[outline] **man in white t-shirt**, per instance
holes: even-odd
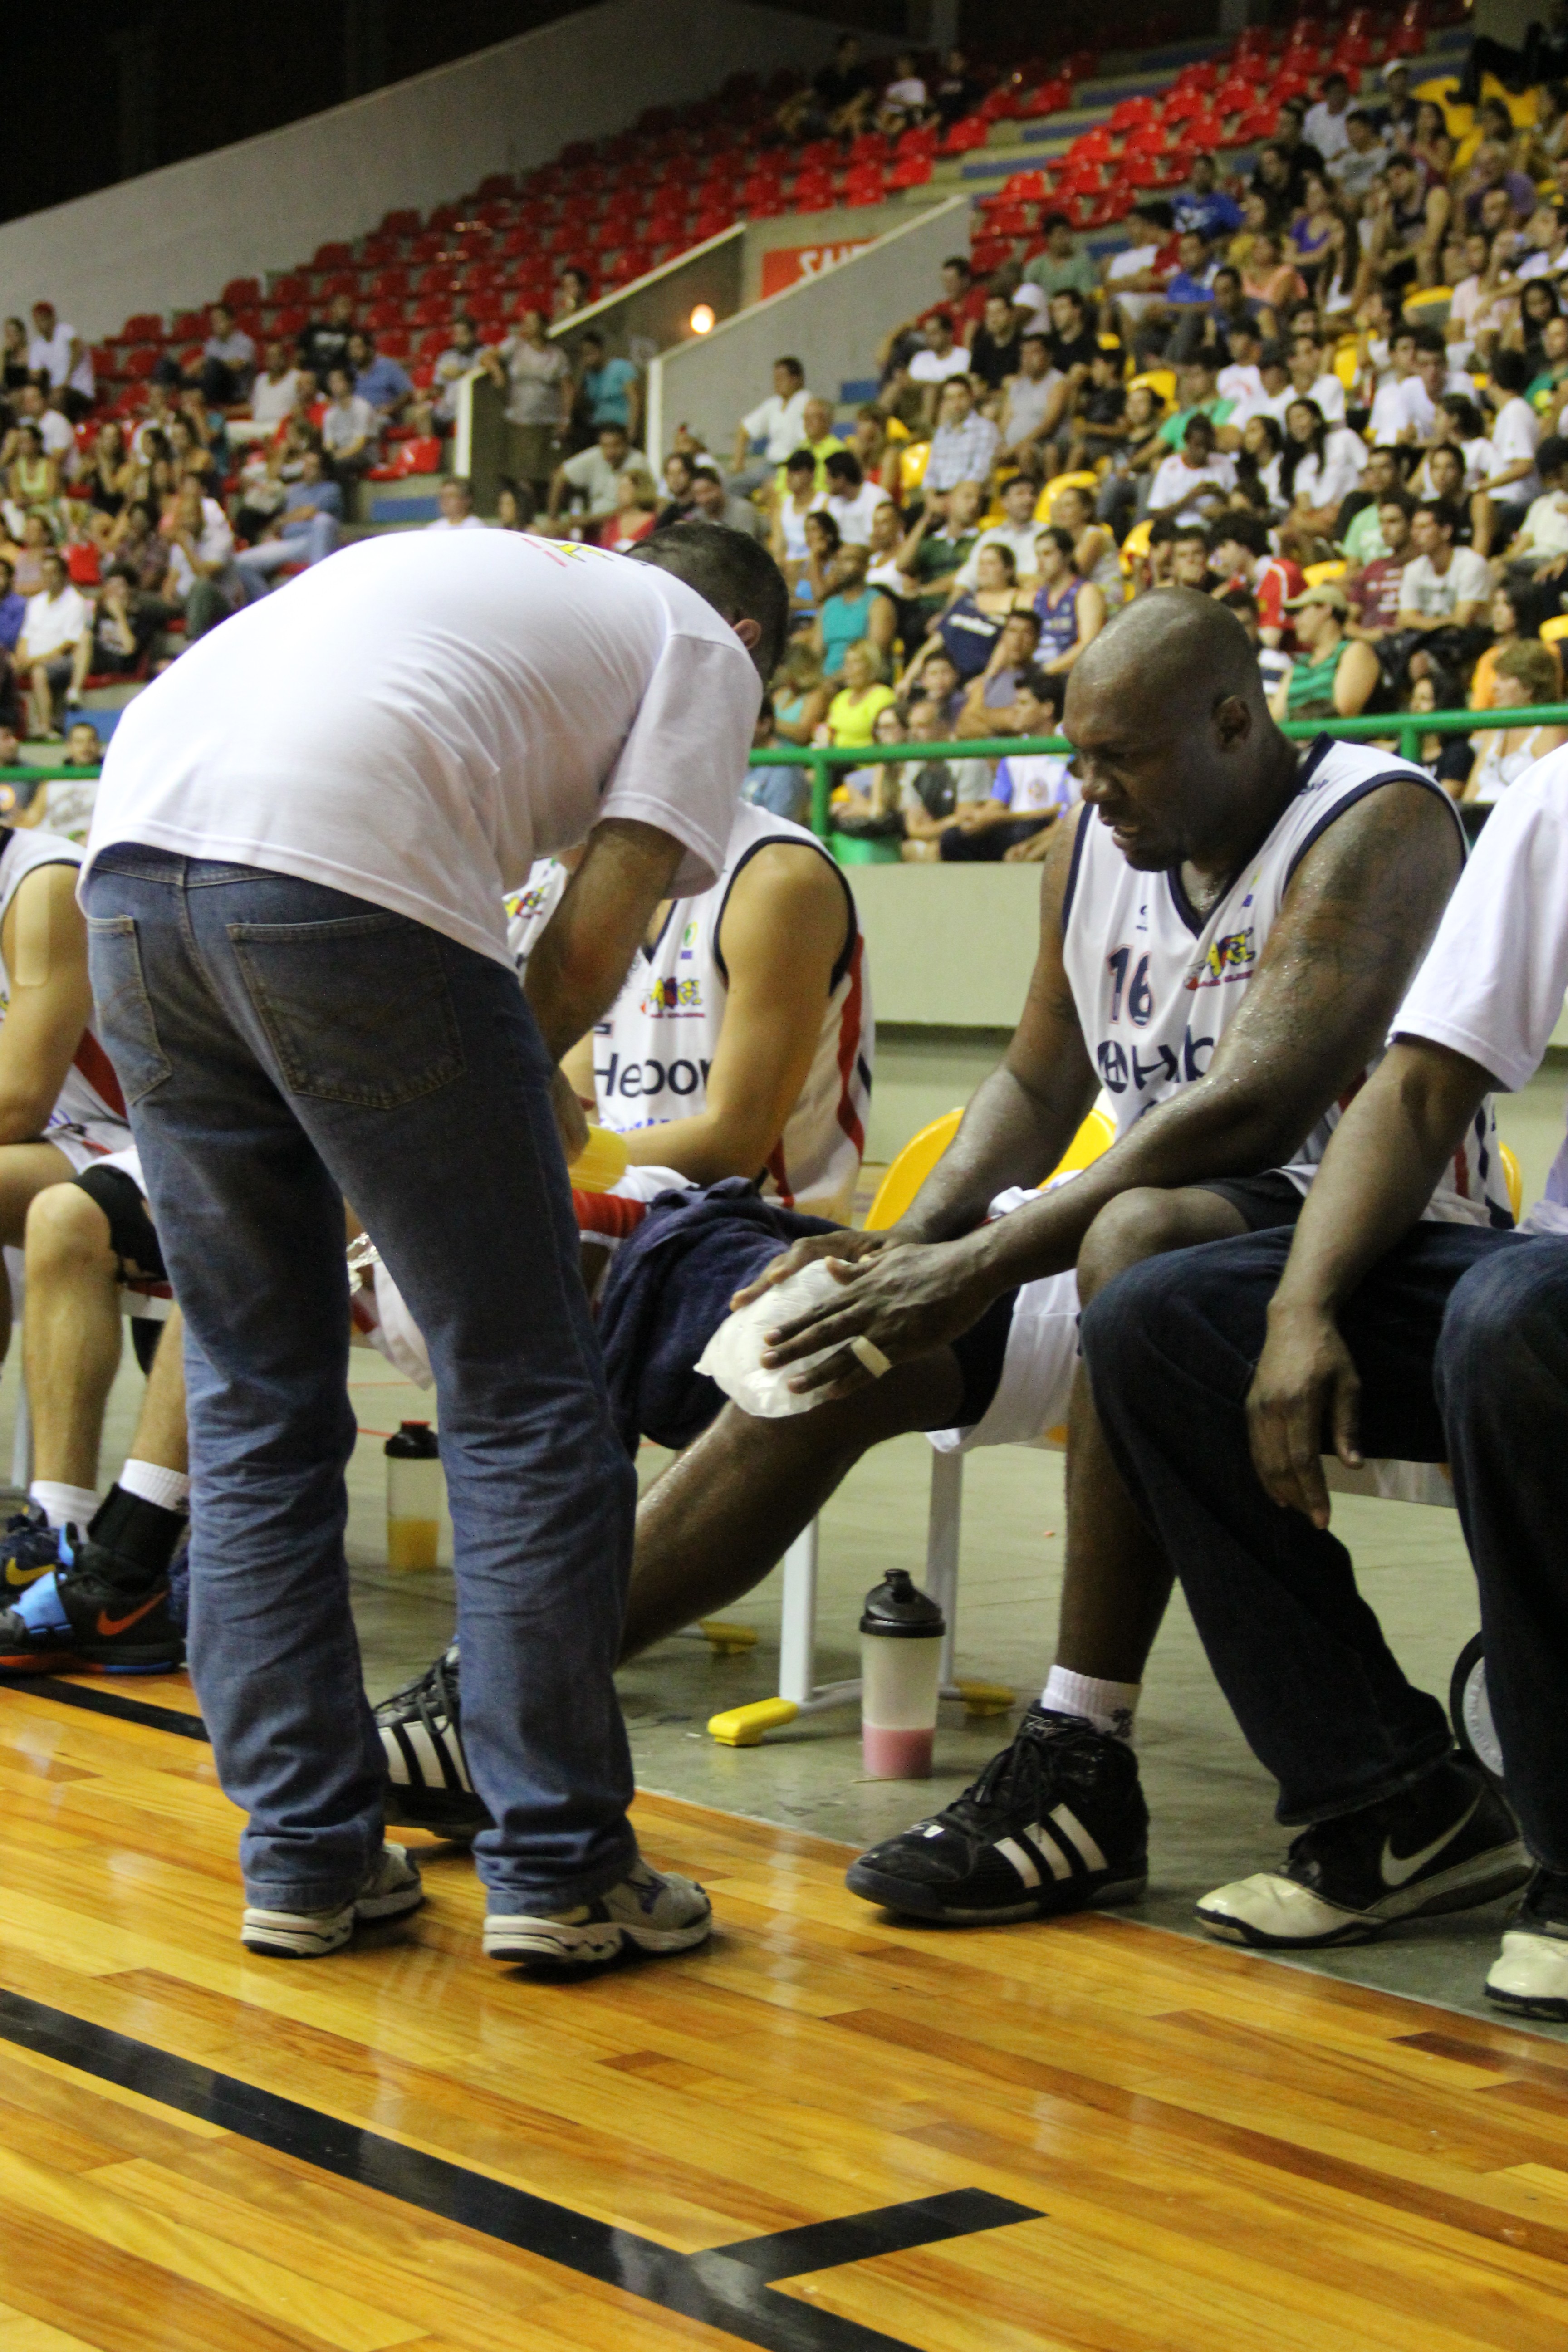
[[[1510,568],[1517,566],[1524,578],[1559,579],[1568,571],[1568,439],[1552,434],[1540,440],[1533,457],[1543,488],[1527,510],[1522,526],[1505,551],[1504,562]]]
[[[940,310],[931,313],[922,322],[924,348],[916,352],[908,366],[910,381],[921,386],[928,425],[936,419],[942,388],[955,377],[966,377],[969,371],[969,352],[954,340],[953,321],[948,311]]]
[[[1345,414],[1345,391],[1338,376],[1323,367],[1323,346],[1312,333],[1297,332],[1292,340],[1289,355],[1290,399],[1302,398],[1312,400],[1328,425],[1342,425]]]
[[[265,350],[265,369],[255,377],[251,389],[250,403],[252,422],[258,427],[273,428],[279,425],[294,412],[298,394],[299,373],[292,362],[289,346],[280,341],[268,341]]]
[[[623,1614],[636,1481],[613,1431],[581,1283],[563,1150],[582,1148],[583,1115],[557,1062],[613,1001],[658,900],[708,887],[722,864],[762,689],[782,650],[788,595],[771,559],[740,534],[694,524],[656,536],[633,558],[510,532],[391,535],[350,548],[212,632],[125,710],[105,761],[83,882],[104,1036],[124,1087],[165,1260],[186,1319],[193,1493],[191,1664],[224,1788],[243,1811],[247,1948],[303,1958],[339,1949],[360,1921],[400,1916],[421,1899],[417,1871],[383,1840],[383,1766],[353,1642],[342,1546],[349,1410],[342,1200],[351,1201],[426,1338],[436,1375],[468,1679],[466,1730],[474,1780],[497,1825],[479,1842],[491,1957],[598,1963],[625,1948],[682,1949],[709,1932],[707,1898],[640,1864],[626,1817],[630,1760],[611,1679]],[[537,857],[587,839],[584,857],[518,990],[502,909]]]
[[[1330,72],[1322,82],[1319,100],[1308,111],[1302,127],[1305,142],[1315,147],[1328,166],[1351,144],[1348,122],[1351,92],[1347,77],[1337,69]]]
[[[1033,479],[1022,474],[1010,478],[999,497],[1005,520],[982,531],[956,576],[959,589],[968,591],[978,584],[978,559],[984,547],[994,545],[1005,546],[1013,555],[1019,584],[1032,579],[1037,570],[1036,542],[1041,526],[1034,518],[1039,495]]]
[[[742,496],[764,484],[778,466],[783,465],[805,439],[805,410],[811,396],[805,385],[804,370],[798,358],[784,355],[773,363],[773,393],[742,417],[737,427],[730,486]],[[753,457],[752,444],[761,440],[763,451]]]
[[[67,708],[78,702],[89,667],[92,640],[91,617],[84,599],[71,583],[64,557],[51,550],[42,559],[43,591],[27,599],[21,636],[16,649],[14,668],[28,690],[31,733],[46,738],[58,734],[57,696]]]
[[[1388,1053],[1331,1139],[1295,1234],[1258,1234],[1191,1258],[1176,1282],[1168,1262],[1124,1276],[1084,1316],[1083,1344],[1112,1446],[1151,1531],[1182,1580],[1209,1660],[1255,1751],[1280,1782],[1279,1820],[1300,1832],[1284,1869],[1224,1885],[1198,1905],[1199,1920],[1225,1939],[1265,1947],[1363,1941],[1415,1911],[1467,1907],[1530,1880],[1485,1984],[1489,1998],[1515,2015],[1568,2022],[1568,1573],[1563,1539],[1562,1459],[1568,1442],[1568,1143],[1521,1230],[1418,1220],[1427,1191],[1468,1133],[1489,1088],[1521,1089],[1542,1062],[1568,989],[1568,752],[1557,751],[1527,772],[1494,812],[1390,1030]],[[1446,1708],[1404,1678],[1333,1536],[1321,1453],[1358,1470],[1369,1459],[1447,1464],[1478,1581],[1485,1643],[1484,1705],[1461,1709],[1466,1733],[1502,1775],[1523,1841],[1504,1845],[1510,1816],[1479,1772],[1454,1758]]]
[[[1492,588],[1488,562],[1472,549],[1454,544],[1460,520],[1458,510],[1447,501],[1435,499],[1416,506],[1412,517],[1412,542],[1418,551],[1402,573],[1397,625],[1428,635],[1436,631],[1472,631],[1483,616]]]
[[[442,480],[437,493],[438,515],[426,528],[433,532],[485,528],[482,520],[474,512],[472,485],[465,477],[450,476]]]
[[[1173,451],[1158,467],[1150,488],[1148,511],[1152,519],[1169,514],[1178,524],[1208,522],[1211,509],[1219,509],[1235,480],[1235,465],[1228,457],[1215,453],[1214,426],[1208,416],[1197,412],[1188,420],[1180,451]]]
[[[27,344],[27,365],[35,376],[43,378],[49,391],[65,393],[67,412],[73,421],[90,411],[96,393],[91,352],[73,327],[58,319],[53,304],[42,299],[33,306],[33,333]]]

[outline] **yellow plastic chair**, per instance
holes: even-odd
[[[1152,524],[1151,520],[1146,519],[1135,524],[1127,533],[1119,551],[1123,573],[1130,575],[1136,559],[1147,556],[1150,549]]]
[[[1510,1146],[1500,1140],[1500,1154],[1511,1211],[1517,1223],[1522,1211],[1522,1175],[1517,1157]]]
[[[740,1748],[760,1744],[765,1734],[806,1715],[857,1704],[861,1690],[858,1678],[820,1686],[814,1680],[818,1528],[814,1521],[784,1554],[778,1696],[720,1713],[709,1720],[707,1731],[719,1743]],[[971,1717],[994,1717],[1009,1711],[1015,1696],[1008,1687],[954,1677],[954,1643],[963,1456],[933,1450],[924,1584],[947,1622],[940,1669],[942,1696],[961,1699]],[[886,1230],[900,1217],[957,1131],[963,1112],[957,1108],[919,1130],[899,1152],[880,1182],[867,1220],[867,1230]],[[1097,1106],[1081,1125],[1055,1174],[1080,1171],[1108,1149],[1114,1132],[1110,1119]],[[731,1633],[742,1637],[745,1631],[717,1621],[700,1629],[718,1650]]]
[[[1539,635],[1542,641],[1551,643],[1560,641],[1568,636],[1568,614],[1562,614],[1542,621],[1539,627]]]
[[[1340,339],[1333,352],[1331,364],[1333,372],[1345,390],[1352,391],[1355,386],[1359,366],[1359,340],[1352,336]]]
[[[923,480],[931,453],[931,441],[927,439],[900,445],[897,452],[899,462],[899,482],[900,492],[906,492],[919,486]]]
[[[1168,368],[1155,368],[1132,376],[1129,381],[1128,390],[1141,383],[1152,387],[1163,402],[1169,404],[1175,397],[1176,384],[1175,370]]]
[[[1337,581],[1347,573],[1350,567],[1344,559],[1324,561],[1306,566],[1302,576],[1309,587]]]

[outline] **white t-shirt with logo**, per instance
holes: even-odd
[[[1533,458],[1542,435],[1540,417],[1521,395],[1512,395],[1500,406],[1490,430],[1492,471],[1500,471],[1516,463]],[[1504,486],[1501,495],[1510,505],[1527,502],[1538,496],[1541,485],[1532,462],[1531,473]]]
[[[1431,947],[1391,1025],[1390,1038],[1421,1038],[1443,1045],[1478,1064],[1509,1091],[1521,1089],[1542,1063],[1568,992],[1568,749],[1552,751],[1510,787],[1497,804],[1450,898]],[[1566,1139],[1553,1163],[1543,1197],[1523,1221],[1531,1231],[1568,1234],[1568,1143]]]
[[[1154,476],[1150,493],[1150,507],[1157,513],[1172,508],[1176,523],[1207,521],[1205,508],[1196,502],[1201,494],[1214,490],[1229,491],[1236,480],[1234,462],[1227,457],[1216,454],[1200,468],[1191,467],[1178,452],[1163,460]]]
[[[510,531],[390,534],[350,547],[205,635],[125,710],[106,754],[88,858],[122,840],[300,877],[405,915],[509,967],[503,898],[524,884],[536,857],[581,843],[603,818],[636,820],[668,834],[688,850],[672,883],[678,896],[708,887],[722,866],[762,692],[758,673],[732,630],[693,588],[652,565],[595,548]]]
[[[1081,798],[1081,786],[1071,772],[1071,755],[1043,753],[1006,755],[998,762],[992,795],[1001,804],[1010,807],[1016,819],[1047,813],[1064,815]]]
[[[1427,555],[1422,555],[1405,566],[1401,577],[1400,602],[1402,608],[1430,617],[1447,617],[1460,603],[1484,602],[1490,596],[1490,574],[1487,562],[1471,548],[1455,547],[1448,570],[1439,576]]]
[[[75,587],[68,584],[56,597],[41,592],[26,599],[22,635],[29,657],[42,661],[76,644],[90,626],[86,603]]]

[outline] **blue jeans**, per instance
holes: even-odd
[[[169,1272],[185,1318],[192,1476],[190,1664],[226,1793],[248,1815],[240,1853],[249,1900],[290,1910],[337,1907],[360,1886],[381,1845],[383,1762],[363,1688],[344,1557],[345,1467],[357,1434],[347,1395],[348,1299],[342,1204],[346,1197],[380,1248],[430,1347],[454,1534],[467,1754],[474,1783],[496,1821],[476,1847],[493,1910],[569,1906],[607,1890],[633,1860],[630,1757],[613,1680],[630,1561],[636,1479],[609,1423],[600,1358],[577,1268],[576,1224],[551,1107],[549,1057],[510,971],[413,921],[331,889],[264,871],[121,845],[101,856],[87,885],[92,977],[101,1032],[123,1087]]]
[[[1350,1556],[1336,1538],[1268,1499],[1252,1469],[1244,1407],[1292,1234],[1271,1231],[1152,1259],[1118,1278],[1084,1312],[1081,1339],[1100,1418],[1130,1491],[1179,1576],[1214,1671],[1254,1751],[1280,1783],[1279,1819],[1292,1824],[1354,1811],[1412,1783],[1450,1746],[1444,1708],[1406,1681],[1355,1584]],[[1568,1442],[1568,1242],[1467,1225],[1421,1223],[1375,1266],[1346,1306],[1340,1324],[1363,1381],[1361,1442],[1367,1457],[1451,1462],[1459,1513],[1477,1573],[1491,1708],[1507,1764],[1508,1790],[1536,1860],[1568,1871],[1568,1549],[1563,1538],[1562,1463]]]

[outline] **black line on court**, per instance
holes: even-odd
[[[210,1744],[209,1736],[202,1717],[145,1701],[135,1699],[100,1686],[78,1684],[46,1675],[0,1685],[0,1688],[14,1688],[25,1696],[39,1697]]]
[[[1037,2210],[980,2189],[960,2189],[739,2242],[711,2250],[714,2255],[742,2263],[764,2281],[781,2281],[896,2252],[902,2252],[1043,2216]],[[692,2258],[704,2263],[707,2254]]]

